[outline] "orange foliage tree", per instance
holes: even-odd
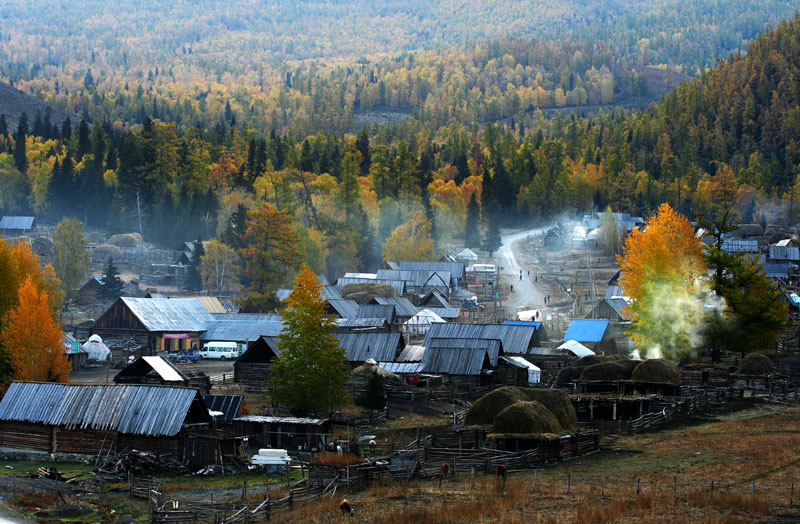
[[[702,280],[706,267],[702,243],[695,235],[694,229],[686,217],[677,213],[667,204],[662,204],[657,213],[646,222],[643,230],[635,230],[628,236],[623,248],[623,254],[617,257],[622,273],[620,283],[626,295],[634,300],[629,308],[632,324],[631,332],[636,348],[640,351],[672,357],[682,356],[694,347],[700,336],[699,329],[704,314],[701,296],[707,287]]]
[[[65,382],[68,380],[70,366],[63,347],[61,330],[51,315],[50,299],[45,291],[39,291],[32,278],[28,277],[19,289],[18,305],[9,311],[3,318],[2,338],[7,349],[9,362],[12,372],[11,379],[22,380]]]

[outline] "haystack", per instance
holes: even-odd
[[[525,388],[506,386],[488,393],[476,401],[469,409],[464,420],[464,425],[491,425],[499,413],[510,406],[520,402],[537,402],[545,406],[556,419],[560,427],[569,430],[574,429],[577,423],[577,416],[567,393],[560,390],[532,388]]]
[[[120,258],[124,255],[120,248],[114,245],[108,244],[102,244],[94,248],[93,253],[98,255],[109,256],[116,258]]]
[[[504,409],[495,417],[492,429],[494,433],[503,434],[534,434],[553,433],[558,434],[562,433],[563,429],[554,415],[541,403],[534,401],[516,403]]]
[[[31,240],[30,245],[32,250],[39,255],[51,255],[54,251],[54,245],[52,241],[46,237],[36,237]]]
[[[630,366],[618,361],[612,361],[592,365],[585,368],[579,379],[589,381],[603,381],[626,380],[630,378],[631,372]]]
[[[627,357],[620,355],[588,355],[577,360],[573,365],[577,367],[578,366],[583,366],[585,367],[593,365],[612,361],[627,360]]]
[[[771,360],[763,354],[754,353],[746,356],[740,363],[736,372],[739,374],[755,376],[762,375],[769,375],[774,373],[774,367]]]
[[[764,230],[760,224],[742,224],[739,229],[733,232],[735,234],[739,236],[745,237],[745,236],[749,237],[760,236],[764,235]]]
[[[353,300],[360,304],[365,304],[374,297],[395,297],[395,290],[391,285],[383,283],[353,283],[343,286],[340,292],[342,298]]]
[[[584,370],[585,370],[586,366],[568,366],[560,370],[556,377],[556,385],[561,386],[570,384],[574,381],[579,379]]]
[[[672,362],[664,359],[649,359],[640,363],[633,371],[631,375],[631,380],[643,382],[681,384],[681,376],[676,365]]]
[[[118,247],[124,247],[128,248],[137,247],[143,244],[142,236],[138,233],[129,233],[125,234],[117,234],[110,237],[108,243],[114,245]]]
[[[359,366],[352,370],[351,375],[358,377],[370,378],[374,374],[380,374],[386,381],[397,382],[401,381],[399,376],[378,365],[373,359],[370,359],[360,366]]]
[[[491,425],[499,412],[516,403],[526,400],[522,394],[520,388],[510,386],[506,386],[492,391],[481,397],[470,407],[465,416],[464,425]]]
[[[623,360],[616,361],[623,365],[628,369],[628,375],[630,376],[635,368],[643,362],[640,360],[631,359],[627,359]]]

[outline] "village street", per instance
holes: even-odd
[[[530,267],[521,267],[515,255],[519,250],[519,246],[515,244],[527,241],[527,237],[534,234],[542,235],[546,228],[536,228],[508,234],[502,236],[502,245],[495,255],[495,261],[501,269],[501,274],[513,288],[507,303],[507,311],[512,315],[519,310],[533,309],[542,306],[544,302],[544,295],[539,287],[535,285],[533,271],[529,276]],[[523,272],[521,281],[519,277],[521,269]]]

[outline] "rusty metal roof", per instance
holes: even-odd
[[[110,430],[122,433],[156,436],[174,436],[180,431],[194,401],[202,401],[198,391],[190,388],[156,385],[89,385],[28,382],[13,382],[0,403],[0,420],[34,422],[74,429]],[[206,419],[211,420],[206,412]]]

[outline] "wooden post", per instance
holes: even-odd
[[[674,476],[673,479],[673,497],[676,498],[677,496],[677,476]]]
[[[755,497],[755,483],[752,483],[751,488],[751,492],[753,500]]]
[[[640,479],[637,478],[636,489],[636,491],[637,497],[640,493]]]
[[[604,473],[601,473],[601,497],[604,497]]]
[[[790,507],[794,506],[793,505],[794,486],[794,483],[791,484],[790,497]]]
[[[245,501],[247,500],[247,480],[244,480],[243,482],[242,493],[242,500]]]
[[[711,493],[713,496],[714,490],[714,480],[712,480],[711,483]]]
[[[534,470],[533,489],[533,493],[537,492],[536,491],[537,480],[538,472],[537,470]]]
[[[568,472],[567,487],[567,489],[566,493],[569,494],[570,494],[571,482],[571,472]]]
[[[471,489],[474,489],[475,485],[475,469],[473,466],[471,469]]]

